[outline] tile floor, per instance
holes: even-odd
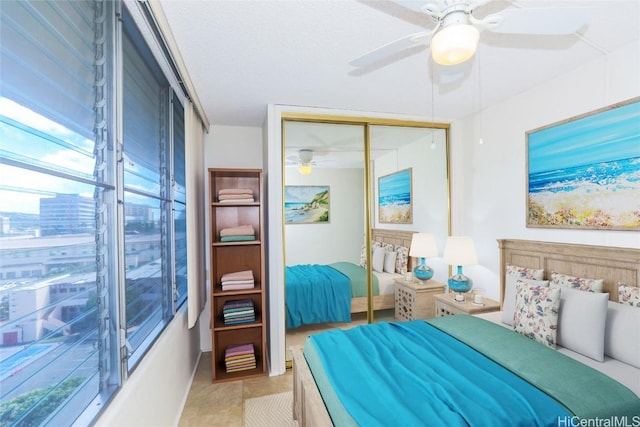
[[[206,352],[201,355],[199,364],[180,420],[179,427],[242,427],[244,418],[243,409],[243,403],[246,399],[284,392],[293,389],[293,377],[290,369],[284,375],[273,377],[266,376],[258,378],[213,384],[211,380],[211,352]]]
[[[243,400],[293,390],[293,377],[292,372],[289,368],[284,375],[272,377],[267,376],[230,382],[213,384],[211,380],[211,352],[206,352],[201,355],[199,364],[180,420],[179,427],[242,427],[244,418],[243,409]],[[294,345],[302,345],[309,335],[331,328],[347,328],[366,323],[366,314],[353,314],[351,324],[335,323],[303,326],[287,334],[287,346]],[[393,320],[393,310],[382,310],[375,314],[376,320]]]

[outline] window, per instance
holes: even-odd
[[[126,264],[131,267],[125,272],[126,333],[130,351],[128,369],[132,369],[152,342],[154,329],[167,323],[172,315],[173,306],[172,301],[170,234],[171,227],[170,168],[171,123],[170,96],[170,87],[159,66],[135,27],[131,18],[125,12],[123,39],[123,145],[124,205],[125,251],[130,254]],[[127,251],[127,247],[148,244],[152,249],[141,251]]]
[[[0,210],[2,229],[0,240],[0,424],[10,426],[43,425],[69,425],[80,419],[90,422],[107,403],[176,312],[175,294],[186,300],[186,272],[180,276],[186,257],[184,178],[184,127],[182,104],[123,4],[105,0],[62,0],[54,2],[4,0],[0,2],[1,73],[0,78]],[[122,81],[122,90],[115,90],[117,81]],[[113,72],[122,68],[121,80]]]

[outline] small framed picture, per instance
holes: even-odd
[[[412,169],[408,168],[379,178],[378,187],[379,196],[378,199],[379,223],[408,224],[412,224]]]
[[[329,186],[285,186],[284,201],[285,219],[285,223],[290,224],[310,224],[329,223],[330,217],[330,191]]]

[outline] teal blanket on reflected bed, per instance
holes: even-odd
[[[336,269],[349,278],[351,287],[351,298],[360,297],[366,297],[368,293],[367,290],[367,281],[366,270],[361,266],[348,262],[339,262],[335,263],[329,264],[332,268]],[[372,288],[374,296],[379,294],[379,286],[377,277],[373,274]]]
[[[573,414],[583,417],[603,416],[614,411],[616,415],[630,414],[638,410],[638,399],[632,392],[616,382],[611,383],[601,374],[563,355],[490,322],[468,316],[458,315],[431,320],[434,326],[422,320],[402,323],[380,323],[343,330],[333,330],[311,336],[307,341],[304,352],[335,425],[387,426],[462,425],[482,426],[507,425],[513,426],[548,425],[558,426],[559,416],[569,422]],[[528,360],[527,372],[538,372],[536,383],[557,383],[554,398],[489,358],[495,353],[499,359],[513,358],[513,351],[537,354],[536,360]],[[569,365],[579,365],[574,374],[579,374],[578,388],[558,387],[559,383],[576,381],[567,377],[555,378],[558,373],[545,369],[557,363],[570,370]],[[477,343],[488,343],[480,350],[489,352],[487,357],[461,341],[468,337]],[[590,409],[577,402],[589,393]],[[531,350],[530,345],[546,351]],[[575,400],[566,397],[575,392]],[[590,401],[599,399],[597,406]],[[503,355],[502,348],[508,349]]]
[[[338,262],[327,265],[311,264],[303,264],[285,267],[286,326],[286,328],[296,328],[302,325],[332,322],[351,322],[351,297],[367,297],[367,289],[366,270],[358,265],[348,262]],[[374,274],[372,285],[374,295],[378,295],[378,280]]]
[[[306,264],[285,267],[286,324],[286,328],[296,328],[302,325],[329,322],[351,322],[351,294],[349,278],[337,270],[329,266],[313,264]]]

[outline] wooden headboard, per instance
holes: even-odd
[[[372,229],[372,241],[377,241],[383,243],[391,243],[389,244],[404,246],[410,249],[413,234],[418,233],[414,231],[391,230],[383,229]],[[408,262],[408,268],[410,272],[415,267],[414,262],[414,258],[409,257]]]
[[[498,244],[500,251],[500,278],[501,300],[505,293],[505,270],[507,264],[539,269],[544,268],[544,278],[549,280],[552,272],[561,273],[584,278],[603,279],[604,283],[603,292],[608,292],[610,301],[618,301],[618,283],[622,283],[632,286],[640,286],[640,249],[537,241],[498,239]]]

